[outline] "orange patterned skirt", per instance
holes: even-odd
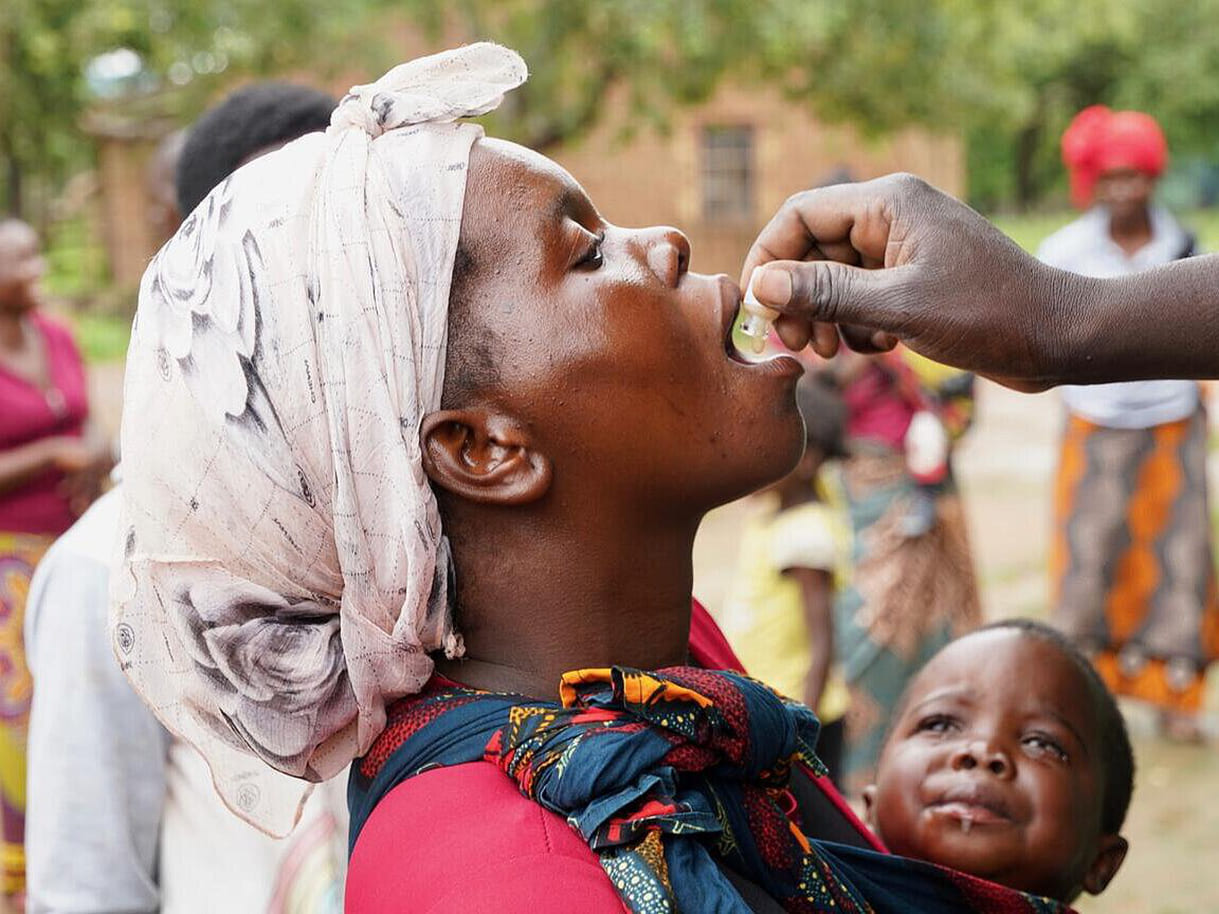
[[[1169,711],[1196,713],[1202,705],[1206,667],[1219,657],[1219,619],[1206,482],[1207,423],[1203,409],[1188,418],[1146,429],[1111,429],[1071,415],[1065,432],[1054,496],[1055,523],[1050,562],[1055,622],[1089,654],[1102,677],[1115,693],[1145,700]]]
[[[31,678],[25,660],[23,632],[26,601],[34,568],[54,539],[50,537],[0,532],[0,826],[2,830],[2,870],[4,894],[10,896],[22,894],[25,884],[24,826],[26,763],[26,742],[32,691]]]

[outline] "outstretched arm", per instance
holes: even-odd
[[[841,334],[856,349],[886,348],[897,338],[929,358],[985,374],[1022,389],[1036,389],[1064,382],[1083,383],[1158,377],[1200,378],[1219,377],[1219,256],[1194,258],[1123,278],[1094,279],[1051,268],[1032,258],[975,211],[913,176],[893,175],[872,181],[810,190],[789,198],[759,235],[745,262],[742,277],[747,280],[754,267],[775,262],[760,274],[754,290],[762,302],[784,312],[776,326],[787,345],[800,349],[811,341],[822,356],[834,354]]]
[[[833,581],[831,572],[825,570],[799,567],[785,570],[784,574],[789,575],[799,582],[801,592],[804,617],[808,634],[810,661],[805,680],[803,693],[800,697],[807,706],[815,711],[823,694],[833,660],[833,638],[832,615]]]

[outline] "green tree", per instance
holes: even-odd
[[[192,114],[219,82],[241,74],[273,74],[320,59],[323,43],[337,38],[368,4],[357,0],[276,0],[272,16],[263,0],[5,0],[0,23],[0,207],[38,219],[53,188],[88,161],[90,150],[81,133],[81,116],[93,99],[85,77],[88,63],[100,54],[124,47],[141,56],[151,92],[188,84],[177,92],[168,108]],[[342,57],[330,57],[331,68],[346,62]]]
[[[965,122],[970,145],[970,186],[974,201],[991,207],[1011,202],[1024,209],[1066,183],[1059,153],[1059,137],[1075,113],[1092,103],[1145,110],[1160,119],[1176,156],[1214,155],[1213,138],[1219,100],[1219,0],[1028,0],[1020,5],[960,0],[961,15],[956,19],[958,56],[949,64],[974,86]]]
[[[585,131],[600,117],[612,92],[626,96],[634,124],[663,126],[673,106],[704,101],[725,76],[781,87],[795,103],[807,106],[828,120],[849,121],[875,132],[914,122],[955,123],[963,110],[959,93],[940,64],[951,49],[954,7],[949,0],[861,0],[849,5],[833,0],[631,0],[464,0],[440,5],[432,0],[406,0],[403,8],[437,38],[494,39],[519,50],[532,68],[530,82],[510,96],[494,121],[498,130],[534,148],[547,149]]]
[[[632,127],[664,126],[673,106],[705,100],[725,75],[776,85],[823,117],[881,131],[915,121],[944,126],[964,122],[969,97],[942,62],[952,57],[960,0],[859,0],[850,6],[834,0],[426,0],[276,0],[270,16],[263,0],[6,0],[10,10],[0,22],[0,156],[9,208],[25,208],[30,188],[53,187],[87,160],[88,144],[81,142],[80,117],[91,101],[84,74],[89,59],[120,46],[138,53],[159,86],[190,79],[188,88],[174,91],[169,107],[189,117],[220,82],[239,74],[282,73],[307,66],[310,74],[323,75],[341,67],[373,73],[397,57],[384,41],[390,21],[422,29],[438,44],[492,38],[519,50],[531,66],[531,81],[492,118],[496,131],[544,151],[586,131],[603,115],[610,97],[627,99]]]

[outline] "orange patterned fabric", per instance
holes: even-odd
[[[1148,701],[1168,710],[1195,712],[1201,706],[1205,668],[1219,656],[1219,605],[1217,601],[1206,484],[1206,422],[1203,410],[1186,419],[1145,429],[1116,429],[1099,426],[1073,415],[1068,419],[1055,489],[1055,523],[1050,562],[1056,621],[1090,654],[1113,692]]]
[[[0,827],[2,834],[0,857],[3,894],[10,896],[20,894],[25,889],[25,862],[24,837],[26,761],[26,746],[32,690],[32,682],[25,658],[23,635],[25,605],[34,568],[52,542],[52,537],[0,532]]]

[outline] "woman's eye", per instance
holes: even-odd
[[[1065,749],[1054,739],[1044,734],[1032,734],[1024,738],[1024,745],[1037,754],[1047,754],[1062,761],[1069,761],[1069,756]]]
[[[604,259],[602,251],[602,246],[604,242],[604,233],[597,233],[588,249],[574,266],[589,269],[598,269],[602,264]]]

